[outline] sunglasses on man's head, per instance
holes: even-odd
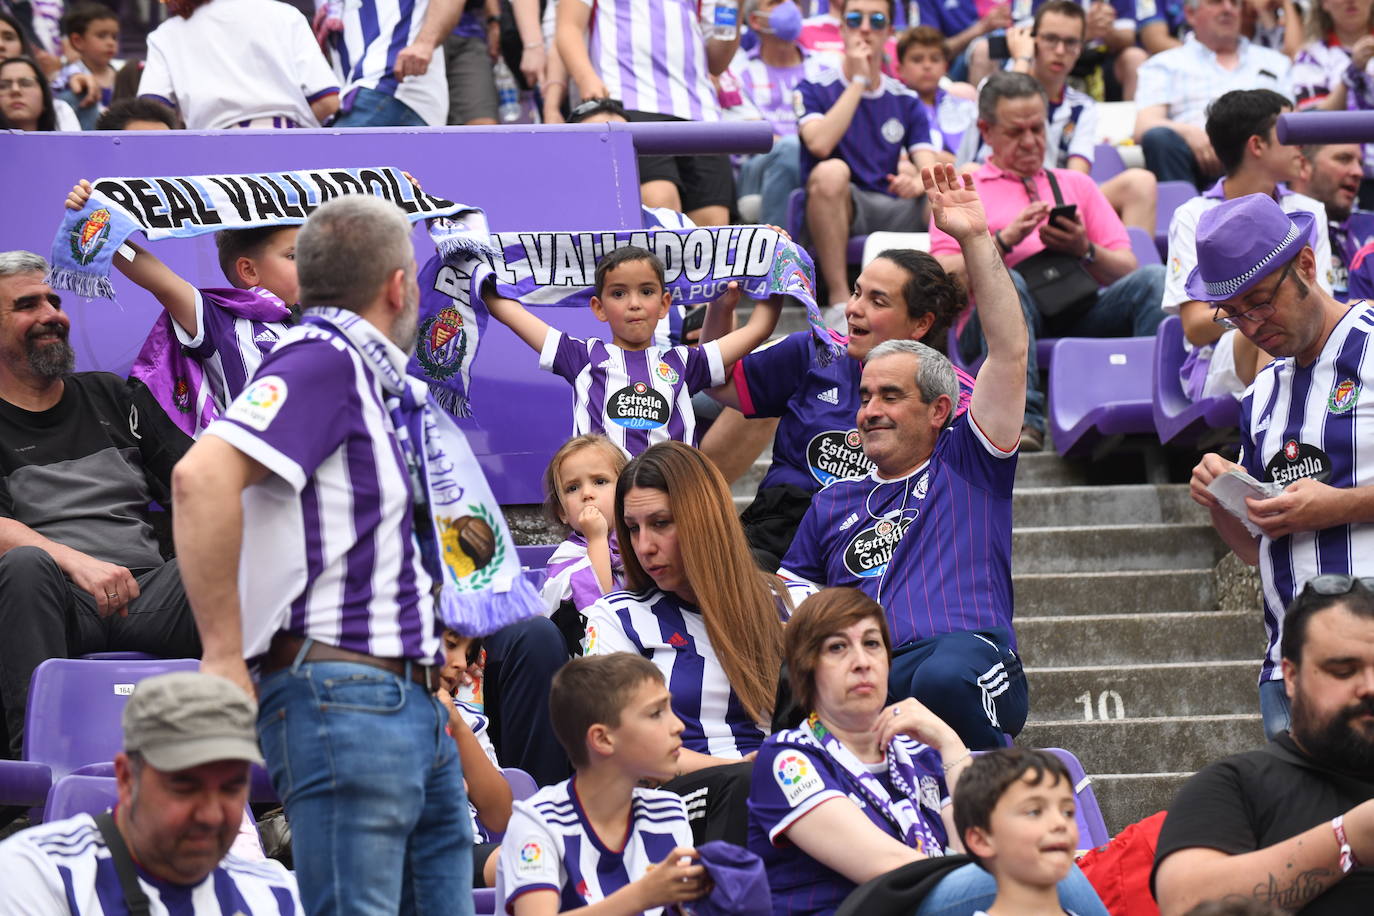
[[[887,28],[888,22],[888,14],[881,12],[872,12],[867,15],[869,25],[872,30],[879,31]],[[858,29],[862,27],[865,14],[859,11],[851,11],[844,14],[844,24],[851,29]]]
[[[1374,578],[1368,577],[1358,577],[1342,574],[1323,574],[1312,578],[1305,584],[1304,591],[1310,591],[1316,594],[1328,597],[1338,597],[1349,593],[1355,590],[1357,583],[1374,593]]]

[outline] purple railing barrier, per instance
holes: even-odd
[[[1282,114],[1277,121],[1277,139],[1282,144],[1291,145],[1374,142],[1374,111],[1324,111]]]
[[[432,192],[485,209],[492,231],[622,229],[641,226],[636,153],[749,152],[769,149],[772,135],[766,122],[750,123],[667,123],[459,128],[188,132],[0,133],[0,208],[0,250],[22,248],[48,255],[67,191],[80,178],[230,173],[393,164],[407,170]],[[563,380],[537,369],[537,355],[500,324],[492,321],[473,369],[474,418],[461,421],[501,504],[542,502],[539,480],[548,456],[571,431],[571,389]],[[118,303],[64,294],[80,368],[126,374],[160,308],[150,295],[117,276]],[[225,287],[212,236],[158,243],[151,249],[181,275],[200,287]],[[540,309],[542,317],[574,336],[597,336],[605,331],[589,312]],[[416,225],[417,258],[423,263],[434,250],[422,225]]]

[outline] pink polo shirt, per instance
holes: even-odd
[[[1064,202],[1076,204],[1078,214],[1091,241],[1108,250],[1129,249],[1130,241],[1123,223],[1089,175],[1069,169],[1055,169],[1054,173],[1059,185]],[[1004,171],[989,161],[974,173],[975,184],[987,215],[990,231],[995,232],[1011,223],[1032,200],[1019,175]],[[1015,246],[1005,260],[1009,268],[1044,249],[1037,227]],[[936,256],[961,254],[959,246],[953,238],[935,226],[933,220],[930,229],[930,253]],[[1033,180],[1041,200],[1053,203],[1054,196],[1042,169]]]

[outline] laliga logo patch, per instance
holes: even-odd
[[[886,141],[893,144],[899,143],[905,134],[905,130],[901,122],[897,118],[893,117],[886,120],[881,127],[881,134]]]
[[[805,754],[794,751],[788,751],[779,755],[774,761],[773,776],[789,805],[795,805],[823,788],[823,783],[814,765]]]
[[[1323,483],[1329,483],[1331,475],[1332,465],[1328,455],[1314,446],[1290,439],[1266,466],[1269,479],[1286,486],[1301,478],[1310,478]]]
[[[596,654],[596,650],[598,639],[598,632],[595,623],[587,623],[582,644],[583,650],[583,654],[588,656]]]
[[[419,330],[416,356],[428,375],[436,381],[441,381],[451,377],[461,369],[468,348],[468,339],[462,316],[455,307],[447,306],[423,323]]]
[[[862,530],[852,539],[844,553],[845,567],[853,574],[862,578],[878,577],[884,573],[893,551],[914,518],[909,520],[885,517],[872,526]]]
[[[107,209],[101,208],[92,212],[77,223],[70,233],[70,248],[73,259],[83,265],[88,265],[94,260],[110,237],[111,214]]]
[[[670,366],[666,362],[660,361],[655,368],[655,373],[658,378],[669,385],[676,385],[680,378],[678,373]]]
[[[516,869],[517,875],[522,876],[536,875],[540,873],[543,859],[543,850],[537,841],[530,840],[521,847],[517,856]]]
[[[174,406],[181,412],[185,413],[189,412],[190,406],[190,391],[188,383],[184,377],[178,377],[175,382],[172,393],[172,398]]]
[[[1361,389],[1360,384],[1353,379],[1347,378],[1336,384],[1332,390],[1328,399],[1328,405],[1330,412],[1337,414],[1347,413],[1355,407],[1358,401]]]
[[[862,476],[871,472],[875,466],[862,451],[861,437],[855,428],[847,431],[831,430],[817,435],[808,444],[806,450],[807,465],[816,481],[822,485],[826,485],[837,479]]]
[[[651,429],[666,425],[670,416],[670,407],[666,398],[643,382],[637,382],[615,392],[608,401],[606,412],[607,417],[620,426],[632,429]]]
[[[267,376],[255,380],[231,405],[226,414],[227,419],[234,420],[259,431],[266,430],[287,400],[288,390],[286,382],[279,376]]]

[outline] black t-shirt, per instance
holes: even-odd
[[[1239,754],[1211,764],[1189,779],[1170,806],[1160,835],[1151,880],[1152,892],[1159,865],[1169,854],[1189,847],[1205,847],[1236,855],[1267,848],[1329,821],[1374,796],[1374,773],[1362,779],[1329,771],[1307,760],[1286,733],[1282,733],[1269,745],[1300,759],[1286,759],[1266,749]],[[1322,914],[1368,914],[1374,911],[1374,868],[1359,867],[1299,911],[1306,916]]]
[[[50,539],[104,561],[135,569],[155,568],[163,562],[147,510],[151,500],[169,506],[171,469],[193,441],[173,425],[142,385],[132,386],[113,374],[90,371],[66,377],[60,403],[45,411],[30,412],[0,399],[0,517],[13,518]]]

